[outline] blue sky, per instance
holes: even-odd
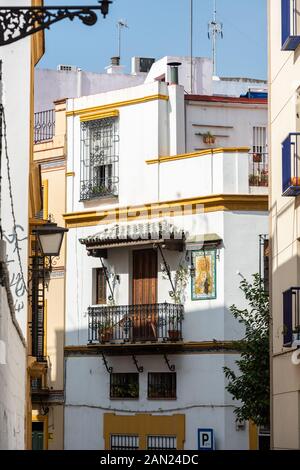
[[[190,48],[189,29],[189,16],[190,0],[114,0],[109,13],[105,20],[99,16],[97,24],[91,27],[85,26],[77,19],[72,22],[66,19],[52,26],[50,31],[46,31],[46,52],[38,67],[56,68],[57,64],[65,64],[76,65],[87,71],[103,71],[110,61],[110,57],[117,54],[117,21],[122,19],[127,21],[129,28],[124,30],[122,37],[122,64],[126,66],[126,71],[130,72],[130,60],[132,56],[153,57],[157,59],[166,55],[189,55]],[[217,73],[222,76],[245,76],[265,79],[267,75],[267,35],[266,0],[217,0],[218,18],[223,24],[224,38],[218,41],[218,52]],[[194,55],[207,57],[211,55],[211,45],[207,35],[207,25],[212,16],[213,0],[194,0]],[[45,5],[77,5],[88,5],[97,4],[97,0],[45,0]]]

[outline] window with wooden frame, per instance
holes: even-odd
[[[111,373],[110,376],[110,398],[127,399],[135,399],[139,398],[139,373]]]
[[[105,269],[103,268],[97,268],[95,274],[95,288],[96,286],[95,293],[95,304],[106,304],[107,302],[106,280]]]
[[[148,373],[148,399],[177,399],[176,392],[176,375],[175,371],[170,373]]]

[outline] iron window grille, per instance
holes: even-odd
[[[111,450],[138,450],[139,448],[139,437],[135,435],[111,435],[110,438],[110,444]]]
[[[283,292],[283,347],[289,347],[293,346],[293,343],[297,342],[297,344],[300,344],[300,287],[293,287]]]
[[[118,196],[119,176],[118,177],[119,163],[119,148],[118,119],[113,117],[99,119],[81,123],[81,171],[80,194],[80,200],[83,201],[105,197],[114,197]]]
[[[139,396],[139,373],[111,373],[110,376],[110,398],[127,399],[137,399]]]
[[[148,399],[176,399],[176,372],[170,373],[148,373]]]
[[[287,137],[282,143],[282,196],[298,196],[300,193],[300,133],[290,133]]]
[[[51,140],[55,133],[55,113],[54,108],[50,110],[46,110],[41,112],[34,113],[34,143],[39,143],[47,140]]]
[[[150,450],[162,450],[169,449],[176,450],[177,448],[177,441],[176,436],[148,436],[147,439],[147,449]]]
[[[252,151],[250,152],[249,165],[249,186],[268,186],[268,169],[267,136],[267,128],[264,126],[253,126]]]
[[[299,14],[300,0],[281,0],[281,12],[282,34],[282,50],[295,50],[300,43],[300,19]]]

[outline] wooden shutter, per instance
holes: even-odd
[[[107,300],[106,289],[106,280],[105,273],[103,268],[97,268],[96,271],[96,304],[106,304]]]

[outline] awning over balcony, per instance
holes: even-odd
[[[105,228],[94,235],[84,238],[79,239],[80,243],[86,246],[86,248],[92,256],[98,250],[102,250],[121,247],[150,244],[154,245],[159,244],[165,245],[166,248],[175,250],[182,251],[185,238],[184,230],[167,221],[153,221],[147,222],[140,223],[117,224]]]

